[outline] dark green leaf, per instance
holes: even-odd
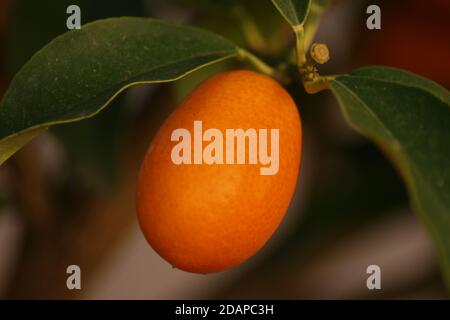
[[[203,30],[147,18],[113,18],[95,22],[84,26],[81,30],[70,31],[57,38],[33,56],[14,78],[0,105],[0,164],[36,135],[51,125],[81,120],[95,115],[111,102],[120,92],[133,85],[149,83],[173,81],[203,66],[238,55],[234,44],[219,36]]]
[[[110,17],[123,16],[135,16],[146,15],[144,0],[132,0],[122,1],[100,0],[93,1],[91,0],[39,0],[38,7],[35,0],[14,0],[12,4],[8,39],[7,58],[7,65],[8,71],[15,73],[39,49],[57,36],[67,31],[66,20],[69,16],[66,12],[67,7],[71,5],[78,5],[82,12],[81,16],[83,25],[93,21]],[[43,23],[43,17],[45,17],[45,23]],[[33,30],[32,34],[29,30]]]
[[[78,5],[82,11],[82,23],[86,24],[95,20],[118,16],[135,16],[146,15],[148,11],[144,4],[145,0],[132,0],[122,1],[100,0],[93,1],[89,0],[39,0],[39,6],[34,5],[36,0],[15,0],[10,21],[9,36],[6,64],[12,75],[39,49],[58,35],[67,31],[65,21],[69,15],[65,15],[66,9],[69,5]],[[133,117],[127,116],[129,111],[125,104],[126,98],[122,97],[113,101],[106,111],[88,120],[65,125],[52,127],[52,132],[63,144],[65,151],[65,159],[73,165],[81,175],[85,176],[84,180],[89,182],[94,191],[114,190],[116,179],[117,168],[119,164],[117,160],[125,131]],[[29,30],[37,30],[31,35]],[[45,23],[41,22],[45,15]]]
[[[401,70],[381,67],[368,67],[346,75],[339,76],[330,81],[331,88],[336,96],[349,123],[359,131],[374,141],[394,162],[400,171],[407,185],[413,207],[427,226],[434,240],[442,261],[442,267],[450,286],[450,92],[431,81]]]
[[[285,19],[293,26],[298,26],[303,25],[307,17],[311,4],[311,0],[272,0],[273,3],[280,12]]]

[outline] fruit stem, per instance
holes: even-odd
[[[331,80],[335,78],[333,76],[329,76],[327,77],[318,77],[317,79],[309,81],[304,81],[303,84],[306,92],[310,94],[314,94],[327,89],[330,89],[329,82]]]
[[[281,73],[267,64],[255,55],[248,51],[242,48],[238,48],[238,56],[239,60],[249,63],[254,69],[262,73],[275,79],[281,83],[286,84],[287,80],[286,76]]]
[[[296,54],[297,64],[299,68],[303,68],[307,61],[306,59],[305,42],[304,36],[305,34],[303,25],[298,25],[293,27],[294,33],[295,33],[296,45]]]
[[[310,56],[307,60],[303,65],[298,67],[302,82],[311,84],[312,82],[316,87],[316,82],[321,78],[319,74],[318,70],[316,66],[318,64],[323,64],[327,62],[330,58],[330,54],[328,48],[325,44],[319,43],[314,43],[311,47]],[[319,92],[314,90],[315,89],[308,93],[312,93],[312,91]]]

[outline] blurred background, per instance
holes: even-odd
[[[137,224],[134,195],[138,168],[153,135],[164,119],[199,82],[217,72],[246,66],[230,61],[205,68],[175,83],[137,87],[129,90],[98,116],[82,122],[54,127],[28,145],[0,167],[0,298],[113,299],[281,298],[292,299],[334,298],[405,299],[409,298],[444,299],[448,297],[439,272],[432,244],[423,226],[411,212],[404,186],[394,168],[372,144],[347,126],[333,97],[328,92],[307,96],[297,82],[288,88],[297,101],[304,125],[304,149],[301,176],[291,207],[280,228],[262,251],[239,267],[218,274],[196,275],[173,269],[148,246]],[[66,31],[67,6],[74,3],[81,7],[83,24],[101,18],[117,16],[147,16],[200,26],[221,34],[259,55],[275,67],[291,55],[293,39],[289,28],[269,1],[197,0],[58,0],[0,0],[0,98],[17,70],[40,48],[56,36]],[[323,18],[316,40],[327,43],[332,55],[331,61],[319,69],[322,74],[344,73],[362,65],[377,64],[399,67],[423,75],[450,89],[450,65],[447,60],[450,55],[450,1],[444,0],[349,1],[337,0]],[[382,30],[369,31],[366,27],[366,9],[369,4],[379,4],[382,11]],[[382,273],[382,291],[366,289],[366,267],[372,264],[380,265]],[[80,265],[82,272],[82,290],[68,290],[66,286],[66,267],[71,264]]]

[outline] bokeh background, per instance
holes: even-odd
[[[54,127],[31,143],[0,167],[0,298],[115,299],[280,298],[294,299],[335,298],[403,299],[410,298],[440,299],[448,297],[439,272],[432,244],[423,226],[411,212],[404,186],[394,168],[372,144],[348,127],[344,121],[334,98],[327,92],[308,97],[297,83],[288,88],[298,103],[304,125],[304,151],[301,176],[291,207],[280,228],[261,252],[240,266],[225,272],[207,275],[196,275],[173,269],[148,246],[138,226],[135,211],[135,184],[140,163],[154,133],[165,118],[199,82],[218,71],[246,67],[234,62],[226,62],[203,69],[175,83],[137,87],[126,92],[101,114],[87,121]],[[76,3],[82,8],[82,23],[113,16],[147,16],[200,26],[224,35],[276,65],[290,56],[293,43],[291,31],[268,0],[225,1],[197,0],[78,0],[0,0],[0,98],[17,70],[40,48],[54,37],[66,31],[66,7]],[[380,64],[398,67],[418,73],[450,89],[450,24],[450,2],[446,0],[338,1],[324,16],[316,40],[329,44],[332,60],[320,69],[322,74],[344,73],[366,64]],[[382,30],[370,31],[365,28],[368,4],[379,4],[382,10]],[[366,267],[372,264],[380,265],[382,272],[382,290],[369,291],[366,287]],[[73,263],[82,268],[82,291],[66,289],[66,267]]]

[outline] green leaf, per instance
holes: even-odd
[[[237,55],[237,49],[235,45],[222,37],[200,29],[146,18],[135,18],[126,17],[101,20],[83,26],[81,30],[70,31],[57,38],[35,54],[16,75],[0,104],[0,164],[35,136],[51,125],[82,120],[98,113],[112,101],[117,95],[128,87],[140,84],[174,81],[199,68]]]
[[[450,287],[450,92],[431,81],[401,70],[382,67],[368,67],[356,71],[348,75],[337,76],[329,81],[329,85],[336,96],[347,120],[357,130],[375,142],[394,162],[405,180],[413,207],[428,227],[440,256],[442,270]]]
[[[5,63],[11,74],[15,74],[24,63],[38,50],[57,36],[67,31],[65,20],[68,15],[60,14],[66,12],[66,8],[70,5],[78,5],[82,10],[82,24],[109,17],[124,16],[139,16],[148,14],[149,8],[145,8],[144,0],[130,0],[118,2],[107,0],[39,0],[39,6],[34,5],[36,0],[14,0],[14,4],[10,19],[9,38],[5,52],[10,53],[5,56]],[[51,128],[52,133],[63,144],[65,151],[64,159],[74,167],[82,180],[89,181],[90,191],[101,192],[114,190],[119,164],[118,158],[124,139],[125,132],[133,118],[129,114],[131,110],[127,110],[126,95],[122,95],[108,106],[107,110],[87,120],[61,126],[55,126]],[[30,32],[36,25],[40,26],[39,31],[30,36]],[[42,16],[45,16],[45,24],[42,24]]]
[[[302,26],[307,18],[311,5],[311,0],[272,0],[273,3],[278,10],[281,14],[288,22],[292,26]]]
[[[23,64],[30,59],[35,52],[55,37],[67,31],[66,20],[69,15],[65,14],[68,6],[73,5],[78,5],[82,11],[82,23],[86,24],[93,21],[110,17],[123,16],[135,16],[144,15],[147,11],[144,4],[145,0],[128,0],[125,2],[106,0],[60,0],[56,1],[52,0],[39,0],[39,6],[36,6],[36,0],[14,0],[14,4],[11,7],[10,24],[8,28],[7,46],[6,55],[8,71],[16,73]],[[30,33],[38,24],[39,32]],[[45,15],[45,23],[42,23],[42,19]]]

